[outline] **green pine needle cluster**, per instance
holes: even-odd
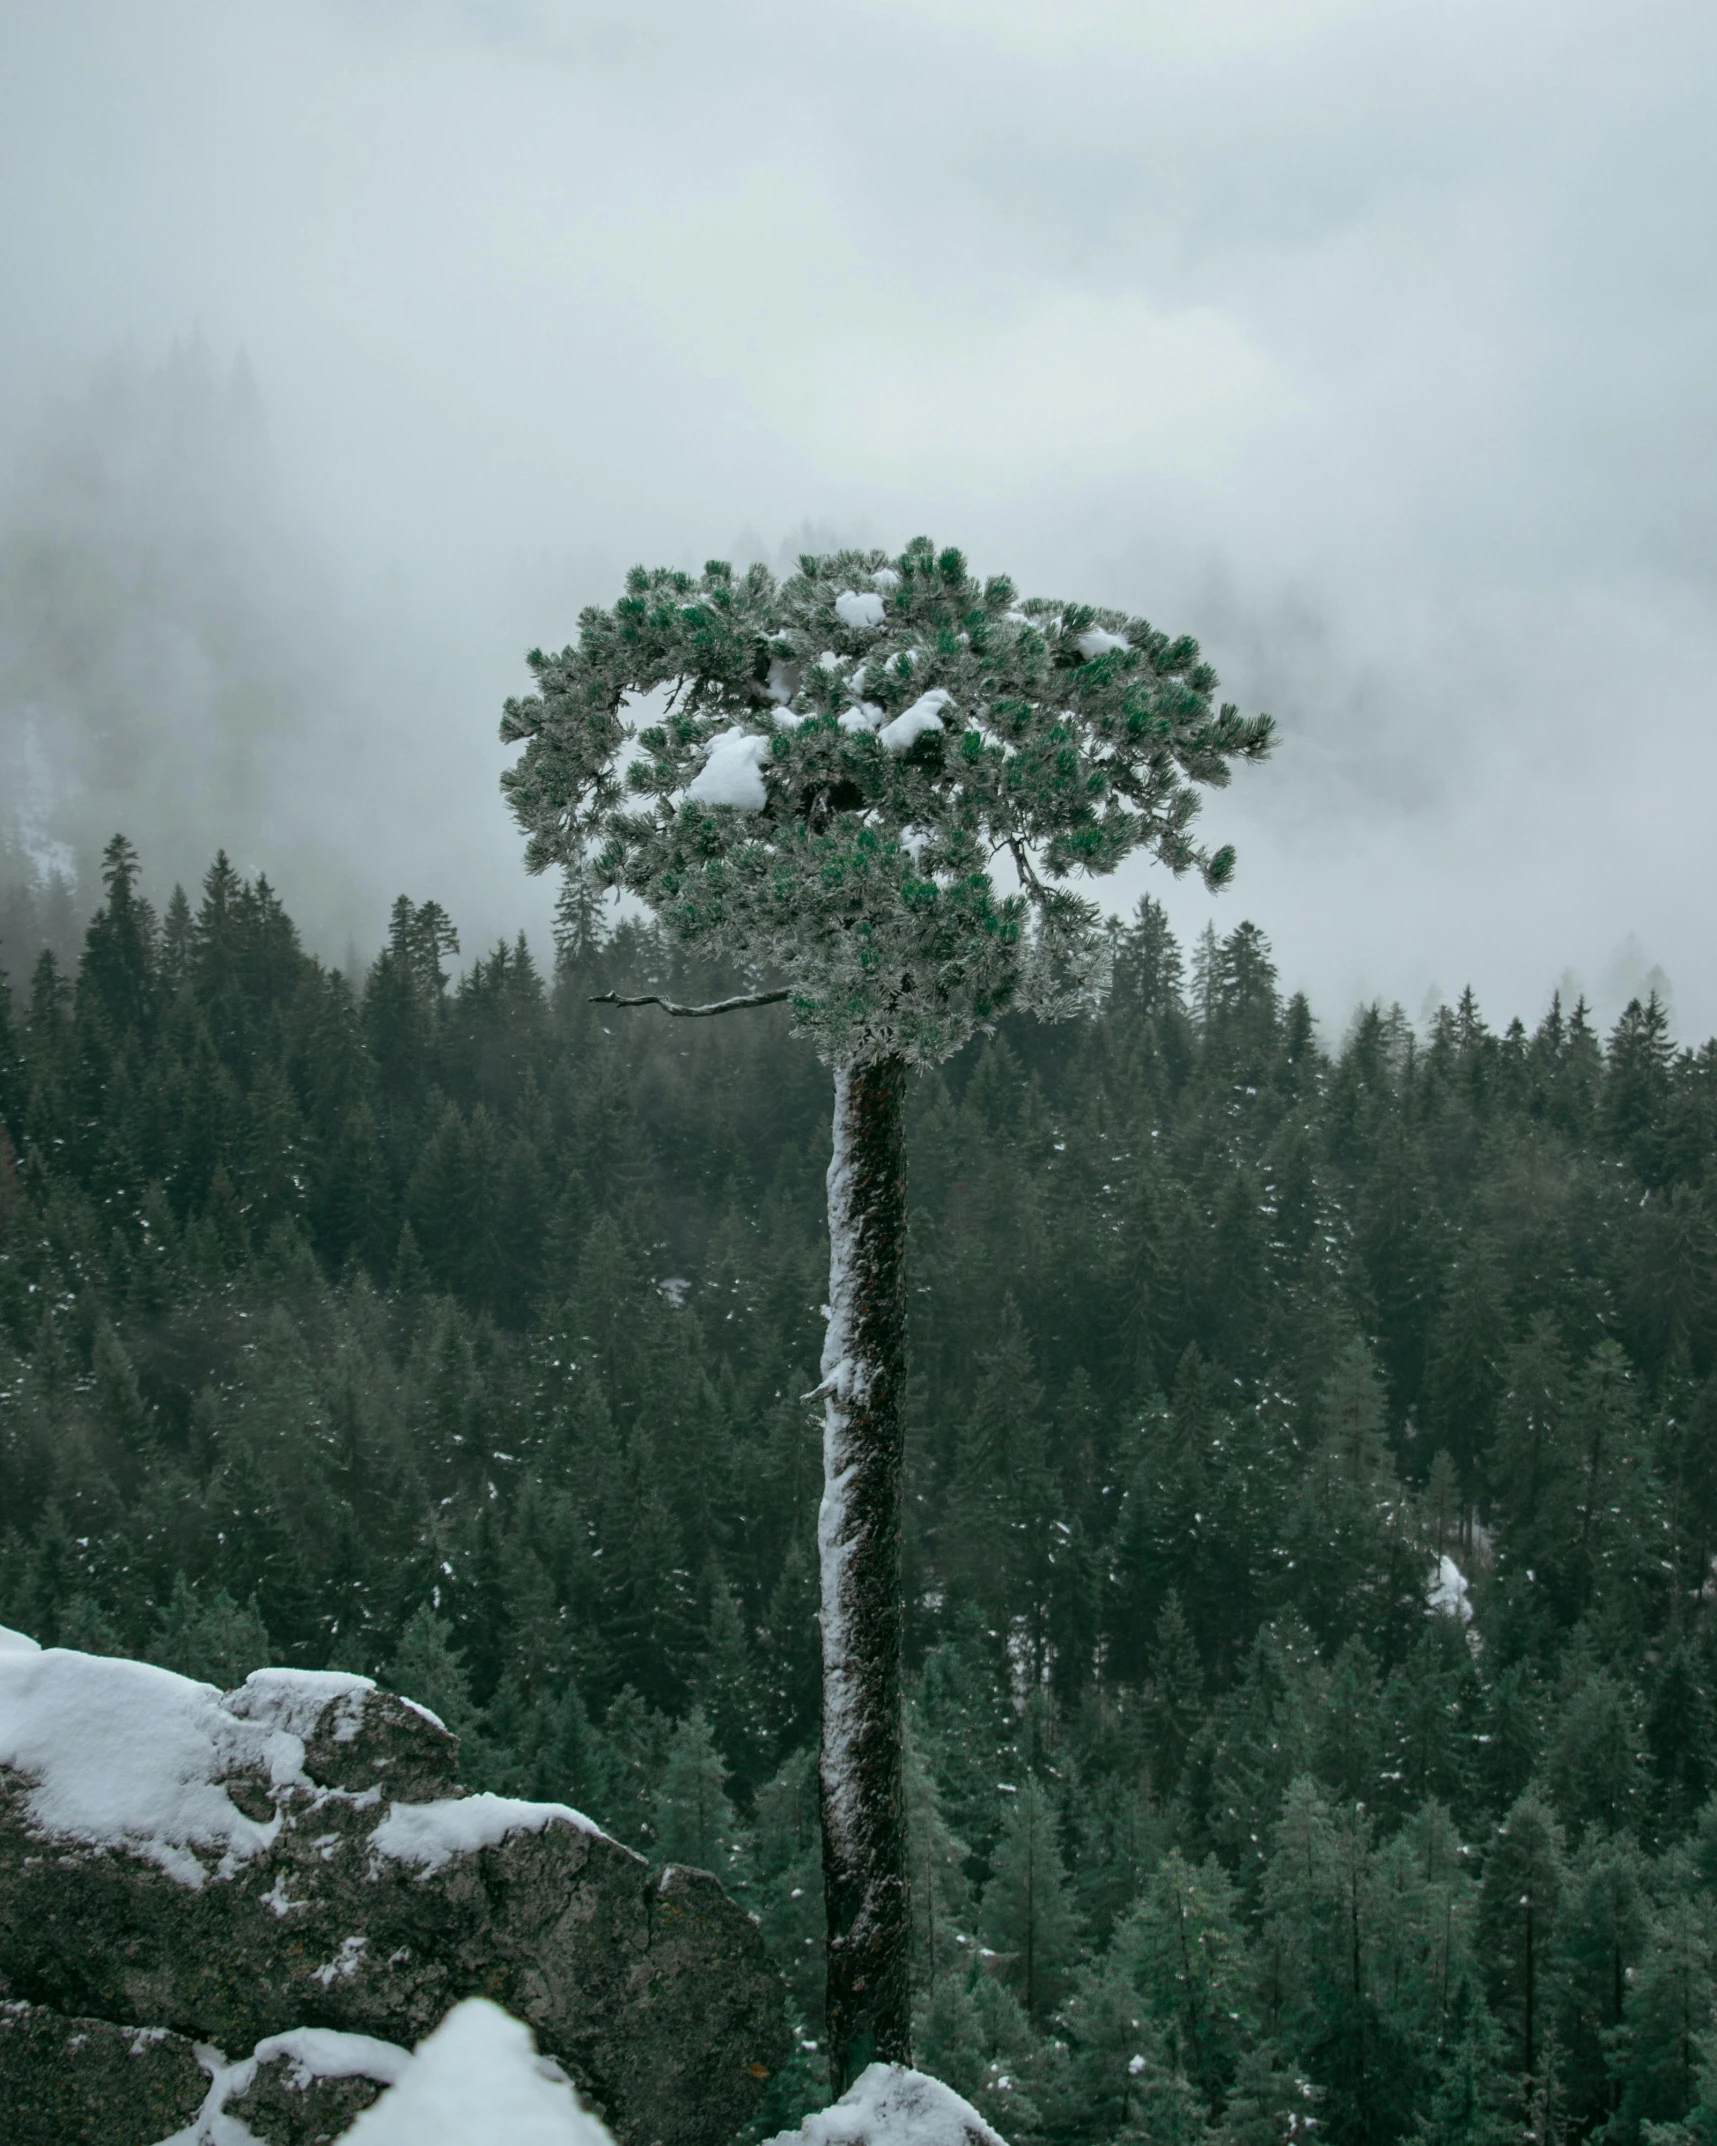
[[[878,551],[806,556],[788,580],[711,561],[702,575],[636,568],[619,603],[583,613],[577,646],[529,657],[539,690],[506,706],[501,736],[526,748],[502,783],[527,836],[530,868],[560,867],[576,886],[623,890],[643,900],[680,942],[788,978],[796,1027],[835,1063],[891,1055],[935,1063],[1008,1011],[1058,1017],[1092,1004],[1108,952],[1097,906],[1068,882],[1107,875],[1141,849],[1179,873],[1195,865],[1213,887],[1229,878],[1232,850],[1205,851],[1192,835],[1200,785],[1226,784],[1232,763],[1267,755],[1272,720],[1211,702],[1217,680],[1196,646],[1119,612],[1019,596],[1005,576],[977,582],[961,553],[918,538],[893,560]]]

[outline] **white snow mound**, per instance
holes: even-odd
[[[417,1866],[426,1878],[457,1856],[497,1844],[514,1831],[539,1832],[559,1820],[587,1833],[599,1836],[601,1829],[583,1814],[564,1804],[528,1801],[486,1793],[422,1803],[394,1802],[369,1838],[373,1853]]]
[[[397,2045],[373,2037],[324,2028],[296,2028],[268,2038],[257,2045],[249,2062],[253,2068],[282,2057],[292,2065],[292,2085],[301,2090],[317,2079],[369,2078],[390,2087],[405,2076],[413,2060],[410,2053]]]
[[[42,1651],[38,1642],[29,1636],[0,1625],[0,1655],[8,1653],[37,1654]]]
[[[901,2066],[874,2062],[836,2104],[804,2118],[797,2131],[780,2133],[768,2146],[1005,2146],[1005,2141],[961,2095],[926,2074]]]
[[[335,1742],[351,1742],[361,1730],[365,1699],[377,1689],[371,1678],[340,1672],[267,1668],[250,1673],[244,1684],[224,1699],[225,1709],[241,1719],[279,1728],[300,1739],[309,1737],[330,1702],[339,1702],[333,1732]]]
[[[579,2104],[575,2091],[558,2066],[537,2055],[529,2029],[483,1998],[463,2001],[418,2048],[399,2079],[343,2134],[344,2146],[614,2146],[609,2130]]]
[[[1076,644],[1081,655],[1088,661],[1106,653],[1126,650],[1130,645],[1125,636],[1095,628],[1079,635]]]
[[[294,1790],[313,1801],[323,1795],[305,1774],[305,1740],[333,1701],[332,1734],[337,1743],[359,1733],[371,1680],[337,1673],[271,1669],[257,1672],[231,1694],[141,1662],[40,1647],[10,1633],[0,1648],[0,1764],[27,1783],[27,1821],[41,1836],[138,1855],[190,1890],[229,1877],[273,1844],[283,1824],[279,1812],[262,1822],[248,1816],[232,1801],[225,1784],[236,1775],[261,1773],[275,1792]],[[538,1832],[556,1821],[599,1834],[593,1822],[566,1805],[475,1794],[418,1804],[394,1803],[370,1835],[373,1853],[417,1866],[426,1875],[519,1829]]]
[[[262,1824],[241,1812],[228,1796],[223,1780],[238,1772],[260,1769],[276,1788],[304,1780],[302,1738],[266,1719],[248,1722],[225,1708],[216,1688],[143,1663],[58,1649],[0,1651],[0,1763],[31,1783],[26,1807],[31,1824],[45,1835],[128,1851],[156,1864],[171,1878],[196,1890],[210,1874],[202,1857],[214,1858],[214,1875],[224,1878],[272,1843],[281,1826],[278,1815]]]
[[[737,727],[717,734],[710,742],[704,766],[686,787],[686,797],[704,804],[733,806],[745,810],[760,810],[767,801],[762,766],[769,752],[768,739]]]
[[[854,630],[873,629],[881,624],[884,613],[884,599],[879,593],[850,591],[842,592],[836,599],[834,607],[837,615],[845,625]]]
[[[879,742],[890,752],[904,752],[922,735],[929,731],[943,729],[942,710],[952,704],[952,695],[943,689],[935,688],[926,692],[878,732]]]

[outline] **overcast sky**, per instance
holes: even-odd
[[[896,545],[923,530],[1036,592],[1119,604],[1202,639],[1231,697],[1280,718],[1280,755],[1207,803],[1206,837],[1239,844],[1238,884],[1219,900],[1161,885],[1186,928],[1254,917],[1333,1027],[1362,995],[1422,1005],[1472,980],[1493,1020],[1536,1016],[1569,970],[1605,1010],[1661,963],[1684,1036],[1717,1028],[1712,952],[1717,330],[1717,11],[1689,0],[1491,0],[848,4],[321,3],[0,1],[0,401],[14,561],[59,509],[42,443],[78,430],[89,370],[117,352],[146,372],[195,335],[222,390],[241,351],[254,375],[265,446],[224,470],[210,570],[240,576],[246,528],[287,532],[254,554],[238,612],[268,693],[209,686],[225,657],[114,658],[101,678],[103,722],[142,726],[130,781],[156,795],[162,844],[249,845],[320,935],[373,941],[399,888],[443,899],[474,942],[545,916],[496,793],[495,717],[531,643],[559,643],[635,558],[683,563],[828,539]],[[99,575],[70,594],[0,713],[0,745],[56,738],[59,648],[102,595]],[[194,774],[245,720],[280,731],[223,789]],[[142,458],[132,491],[195,520],[200,493]],[[220,824],[247,780],[270,789],[239,835]],[[99,543],[100,486],[59,543]]]

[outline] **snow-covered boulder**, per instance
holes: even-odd
[[[265,2039],[248,2057],[229,2065],[204,2044],[203,2055],[212,2079],[205,2102],[179,2146],[226,2146],[243,2136],[232,2129],[235,2118],[250,2137],[287,2146],[323,2146],[345,2135],[348,2126],[409,2071],[415,2060],[410,2052],[378,2039],[321,2028],[301,2028]]]
[[[529,2030],[490,2003],[475,1998],[460,2005],[418,2049],[397,2082],[345,2134],[350,2146],[613,2146],[608,2128],[584,2109],[561,2067],[537,2054]]]
[[[755,1926],[708,1875],[671,1867],[657,1873],[570,1807],[464,1794],[456,1785],[457,1743],[432,1715],[358,1677],[270,1669],[228,1695],[145,1664],[22,1645],[0,1647],[0,1997],[127,2029],[162,2029],[233,2054],[311,2028],[410,2050],[465,1997],[489,1996],[528,2025],[622,2142],[665,2146],[728,2135],[745,2122],[786,2045],[780,1987]],[[14,2095],[8,2055],[30,2039],[0,2036],[0,2108]]]
[[[798,2130],[779,2134],[767,2146],[1006,2146],[1001,2137],[961,2095],[929,2076],[904,2066],[876,2063],[868,2067],[839,2102],[804,2118]]]

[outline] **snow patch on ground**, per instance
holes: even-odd
[[[804,2118],[797,2131],[779,2134],[768,2146],[1006,2146],[1000,2135],[956,2092],[925,2074],[901,2066],[876,2063],[868,2067],[838,2103]]]
[[[881,624],[884,614],[884,599],[881,594],[848,590],[836,597],[834,607],[837,615],[845,625],[854,630],[874,629]]]
[[[718,733],[710,742],[704,766],[686,787],[686,797],[707,805],[728,805],[744,810],[760,810],[767,801],[762,769],[769,750],[767,739],[737,727]]]
[[[11,1653],[26,1654],[39,1654],[42,1650],[38,1642],[26,1635],[0,1625],[0,1655]]]
[[[532,1802],[485,1793],[424,1803],[394,1803],[370,1836],[371,1850],[384,1857],[418,1866],[424,1878],[441,1869],[456,1856],[498,1844],[514,1831],[538,1832],[558,1820],[599,1838],[602,1830],[583,1814],[564,1804]]]
[[[1473,1617],[1468,1581],[1450,1556],[1445,1553],[1440,1557],[1427,1592],[1427,1605],[1431,1612],[1455,1617],[1461,1624],[1469,1623]]]

